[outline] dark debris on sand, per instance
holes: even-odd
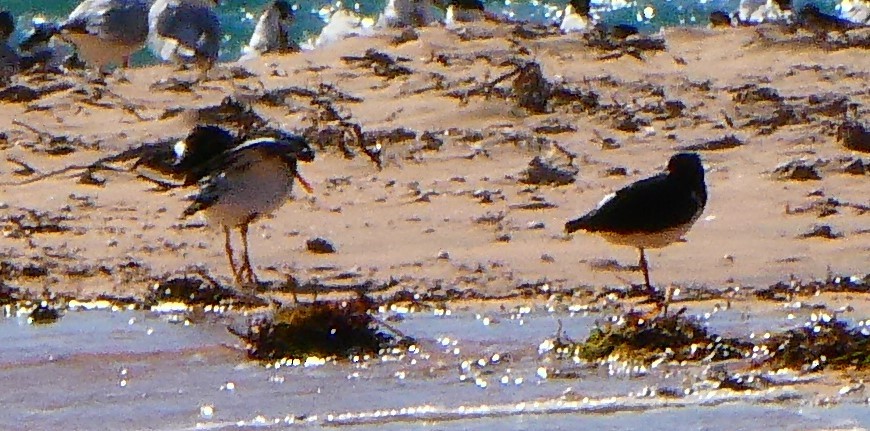
[[[251,106],[238,100],[231,96],[226,96],[219,105],[212,106],[201,108],[197,110],[197,124],[207,125],[208,124],[221,126],[244,132],[264,127],[267,125],[268,121],[254,111]]]
[[[266,305],[264,301],[254,296],[242,295],[234,289],[221,285],[218,281],[205,274],[193,274],[177,277],[166,277],[152,286],[144,298],[144,305],[153,306],[163,302],[179,302],[189,305],[215,306],[223,305],[258,306]]]
[[[730,149],[740,147],[746,144],[742,140],[733,135],[726,135],[724,137],[706,141],[705,142],[678,147],[679,151],[714,151]]]
[[[846,148],[852,150],[870,153],[870,131],[862,124],[856,121],[851,120],[847,120],[837,127],[836,140]]]
[[[0,217],[0,226],[5,237],[10,238],[28,238],[35,234],[58,233],[70,231],[72,228],[62,223],[71,219],[68,216],[34,209],[21,208],[20,212],[8,214]]]
[[[779,301],[791,301],[794,297],[801,296],[814,296],[826,292],[835,292],[870,293],[870,274],[863,276],[841,276],[832,274],[821,280],[811,280],[805,281],[801,280],[781,281],[764,289],[757,290],[754,295],[759,299]]]
[[[814,163],[801,160],[795,160],[778,165],[774,170],[773,173],[775,177],[781,180],[793,180],[797,181],[820,180],[821,177]]]
[[[785,368],[803,371],[820,371],[828,367],[864,369],[870,365],[870,331],[867,327],[849,328],[846,323],[824,314],[818,315],[814,314],[812,320],[801,327],[777,334],[773,334],[758,346],[762,364],[777,368]]]
[[[374,74],[385,78],[389,80],[400,76],[409,75],[413,73],[408,67],[398,64],[401,62],[409,62],[410,59],[402,57],[393,57],[385,53],[379,51],[373,48],[369,48],[363,56],[342,56],[341,58],[344,62],[358,67],[371,68]]]
[[[570,184],[575,182],[579,169],[572,164],[558,165],[552,161],[544,159],[540,156],[535,156],[530,162],[527,168],[521,174],[519,181],[524,184],[547,185],[553,185],[557,186]]]
[[[698,322],[679,313],[671,315],[662,315],[648,319],[641,312],[629,312],[618,319],[593,328],[586,341],[578,343],[563,341],[560,337],[555,344],[555,351],[560,358],[577,358],[591,362],[605,361],[617,354],[621,360],[630,360],[648,363],[661,358],[673,361],[717,361],[743,358],[751,345],[735,339],[728,339],[710,333]]]
[[[247,342],[247,351],[250,358],[263,361],[272,361],[284,359],[304,359],[309,357],[330,358],[328,357],[347,358],[354,356],[375,355],[385,349],[398,346],[401,338],[381,330],[383,323],[377,321],[369,312],[375,305],[369,298],[362,296],[355,299],[346,301],[318,301],[310,303],[300,303],[290,307],[279,308],[271,318],[260,318],[251,322],[245,331],[229,328],[231,332]]]

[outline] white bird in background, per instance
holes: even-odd
[[[435,12],[435,6],[431,0],[388,0],[384,10],[379,17],[375,26],[379,28],[414,27],[422,27],[430,25],[438,21]]]
[[[130,56],[144,46],[148,33],[148,0],[85,0],[72,11],[67,20],[56,29],[62,40],[75,46],[80,58],[86,63],[101,73],[105,72],[105,68],[114,65],[129,66]]]
[[[864,25],[870,25],[870,1],[862,0],[842,0],[838,6],[841,18],[854,23]]]
[[[295,20],[294,13],[291,6],[284,0],[275,0],[262,14],[257,23],[252,36],[248,44],[242,48],[242,56],[239,61],[245,61],[267,53],[278,52],[296,52],[300,50],[299,45],[290,38],[290,28]]]
[[[13,16],[7,10],[0,12],[0,85],[5,85],[10,79],[14,75],[19,72],[20,60],[18,53],[8,44],[8,40],[14,32],[15,26]]]
[[[563,17],[560,25],[560,29],[563,33],[580,32],[584,32],[594,27],[595,23],[590,13],[590,4],[589,0],[571,0],[564,10]]]
[[[741,0],[737,13],[737,17],[740,23],[749,24],[758,24],[768,22],[791,22],[793,18],[792,4],[791,0]]]
[[[339,9],[332,14],[328,20],[325,26],[317,37],[309,40],[302,44],[302,49],[311,50],[318,47],[322,47],[352,36],[369,36],[374,34],[374,23],[372,19],[361,16],[351,11],[344,9]]]
[[[148,16],[148,46],[157,57],[165,61],[182,65],[192,64],[199,68],[204,78],[217,60],[219,53],[222,33],[220,20],[215,10],[216,1],[210,0],[158,0],[151,6]]]

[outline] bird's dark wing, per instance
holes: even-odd
[[[225,173],[221,173],[206,180],[204,184],[198,193],[192,197],[193,203],[187,207],[183,213],[184,217],[190,216],[211,206],[228,190],[228,181]]]
[[[221,28],[219,20],[213,11],[206,7],[181,3],[183,4],[171,5],[164,10],[158,18],[155,30],[158,35],[175,40],[183,47],[195,53],[194,55],[204,55],[208,57],[217,57],[217,51],[220,40]]]
[[[603,201],[598,207],[587,214],[566,224],[566,231],[570,233],[579,230],[612,232],[617,234],[655,232],[675,227],[690,222],[703,207],[703,199],[687,187],[682,187],[664,173],[632,184],[618,191]]]

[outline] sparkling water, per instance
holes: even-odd
[[[641,31],[654,32],[664,27],[679,26],[707,26],[709,13],[715,10],[733,11],[737,9],[740,0],[592,0],[592,13],[606,24],[635,24]],[[238,58],[242,47],[249,39],[260,14],[271,0],[223,0],[218,7],[225,33],[221,56],[224,61]],[[353,10],[361,15],[376,18],[385,5],[386,0],[370,0],[363,2],[343,4],[340,0],[332,3],[305,0],[291,3],[296,11],[295,40],[304,40],[317,34],[324,25],[333,11],[343,7]],[[10,10],[16,17],[18,29],[16,39],[30,31],[32,19],[61,20],[75,8],[80,0],[0,0],[0,9]],[[567,0],[502,0],[485,2],[487,10],[512,19],[544,23],[559,22]],[[794,0],[796,11],[808,3],[816,3],[823,12],[835,13],[836,0]],[[149,63],[153,58],[144,50],[133,59],[138,63]]]

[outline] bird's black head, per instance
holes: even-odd
[[[312,162],[315,158],[315,151],[304,137],[297,135],[287,133],[283,133],[282,135],[276,138],[276,140],[284,145],[285,149],[285,157],[291,157],[296,160],[304,162]]]
[[[591,9],[590,8],[590,0],[570,0],[570,5],[575,9],[575,13],[586,16],[590,14]]]
[[[697,181],[703,182],[704,176],[704,169],[700,157],[694,153],[680,153],[671,157],[668,164],[668,168],[669,175],[682,179]]]
[[[15,24],[14,19],[11,13],[7,11],[0,11],[0,40],[4,40],[10,37],[14,32],[15,28]]]
[[[289,21],[293,20],[295,16],[292,8],[289,3],[283,0],[276,0],[273,4],[273,8],[278,12],[279,18],[283,21]]]
[[[176,155],[176,167],[182,171],[200,166],[235,146],[235,138],[231,133],[220,127],[211,125],[204,126],[199,124],[186,137],[175,144],[174,151]]]

